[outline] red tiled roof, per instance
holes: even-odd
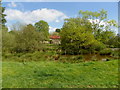
[[[60,39],[60,36],[59,36],[53,35],[55,36],[50,36],[50,39]]]

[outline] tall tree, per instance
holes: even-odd
[[[100,44],[96,41],[92,33],[92,27],[89,25],[91,25],[89,21],[81,18],[69,18],[71,19],[66,19],[66,20],[61,30],[60,36],[61,34],[61,46],[64,53],[69,54],[77,54],[82,53],[82,49],[86,49],[90,50],[91,47],[96,43],[98,43],[97,45],[99,46],[98,44]]]
[[[101,37],[103,36],[100,36],[104,33],[101,33],[105,31],[106,34],[106,31],[111,31],[112,27],[111,29],[111,25],[113,27],[117,27],[117,24],[115,20],[108,20],[107,17],[107,11],[106,11],[103,9],[97,12],[85,11],[80,10],[79,13],[80,16],[85,19],[90,20],[92,25],[93,33],[96,39],[101,41]]]
[[[36,22],[34,26],[35,26],[36,31],[41,32],[44,36],[46,41],[49,37],[49,27],[48,23],[42,20],[38,22]]]
[[[24,30],[17,31],[16,36],[16,44],[15,51],[20,52],[27,52],[31,51],[40,50],[42,46],[41,42],[42,40],[41,41],[42,37],[41,39],[42,35],[41,36],[40,32],[36,32],[34,26],[30,24],[28,25],[27,26],[22,29]]]
[[[6,21],[7,22],[5,18],[6,15],[4,14],[5,8],[6,7],[2,7],[2,4],[0,0],[0,12],[1,10],[0,15],[0,24],[3,28],[7,28],[5,26]]]

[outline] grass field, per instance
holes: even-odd
[[[3,74],[3,88],[114,88],[118,87],[118,60],[112,60],[110,61],[100,61],[92,62],[94,61],[89,62],[73,63],[75,64],[68,63],[64,63],[56,61],[36,61],[38,62],[33,61],[22,63],[23,62],[7,61],[3,61],[2,66],[4,67],[2,68]]]

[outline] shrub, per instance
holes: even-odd
[[[112,52],[111,55],[112,56],[116,58],[119,58],[120,56],[120,50],[116,50]]]
[[[110,55],[112,52],[112,50],[108,48],[105,49],[100,51],[100,55]]]
[[[80,54],[87,54],[91,52],[88,50],[82,49]]]
[[[81,55],[77,56],[62,56],[59,58],[59,62],[60,61],[64,63],[79,63],[84,61],[84,57]]]
[[[69,58],[68,57],[68,62],[75,63],[83,62],[84,61],[84,57],[81,55],[77,56],[73,56]]]
[[[92,61],[98,61],[98,60],[94,55],[92,58]]]
[[[90,49],[92,52],[97,51],[103,50],[103,49],[107,47],[102,43],[96,40],[92,43],[92,44],[90,48]]]
[[[81,55],[80,55],[76,57],[76,60],[83,59],[85,58]]]
[[[8,52],[12,50],[15,46],[15,36],[12,34],[4,30],[2,30],[2,52]]]
[[[19,53],[22,52],[32,52],[43,49],[43,46],[41,41],[42,41],[41,33],[40,32],[36,32],[34,27],[30,24],[31,25],[28,25],[22,30],[16,33],[16,45],[14,49],[14,51]]]

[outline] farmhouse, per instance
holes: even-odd
[[[53,44],[60,44],[60,36],[55,35],[51,35],[50,38],[50,43]]]

